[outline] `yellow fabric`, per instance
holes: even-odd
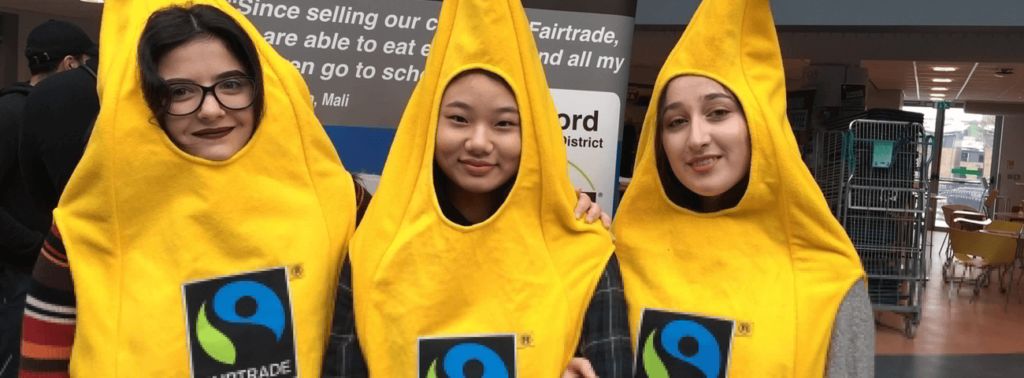
[[[574,219],[573,208],[577,200],[567,174],[566,154],[560,127],[527,18],[519,0],[448,0],[443,3],[438,27],[424,73],[411,98],[401,122],[375,198],[353,240],[351,251],[356,319],[360,340],[372,377],[408,377],[416,375],[417,337],[463,334],[513,333],[533,336],[534,346],[518,349],[519,377],[555,377],[565,368],[577,344],[584,313],[600,275],[613,250],[610,234],[597,224],[588,225]],[[468,227],[458,226],[443,217],[434,190],[433,159],[438,112],[443,91],[456,74],[477,67],[502,75],[514,90],[521,115],[522,144],[521,165],[514,185],[503,206],[487,221]]]
[[[312,109],[308,90],[299,73],[267,44],[245,18],[224,1],[199,0],[191,4],[211,4],[231,15],[245,28],[260,54],[266,98],[265,115],[249,144],[228,161],[214,162],[188,155],[176,148],[156,123],[142,96],[136,59],[137,46],[148,17],[159,8],[184,2],[149,0],[108,0],[104,6],[99,74],[99,89],[102,107],[88,147],[54,214],[70,260],[78,306],[78,319],[71,364],[73,377],[189,377],[188,339],[182,300],[182,283],[270,267],[303,265],[303,275],[290,281],[299,371],[304,376],[318,376],[329,328],[337,277],[347,241],[354,230],[355,202],[353,184]]]
[[[642,311],[649,308],[728,318],[753,324],[753,335],[733,337],[729,376],[821,377],[836,313],[843,298],[856,280],[864,275],[859,258],[844,231],[830,213],[820,191],[801,159],[786,113],[785,79],[778,42],[768,0],[704,0],[657,78],[641,138],[634,177],[617,214],[614,230],[627,296],[634,345]],[[667,198],[657,171],[654,145],[659,99],[669,80],[682,75],[696,75],[715,79],[734,92],[745,110],[752,143],[752,160],[749,185],[744,197],[736,207],[716,213],[700,214],[678,207]]]

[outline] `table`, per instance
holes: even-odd
[[[1024,214],[1011,212],[995,212],[995,219],[1004,219],[1010,221],[1020,222],[1024,222]]]

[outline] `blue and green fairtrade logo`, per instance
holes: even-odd
[[[647,334],[642,353],[642,365],[647,377],[654,378],[668,378],[672,377],[665,362],[656,349],[656,343],[660,343],[661,348],[672,358],[692,366],[703,373],[705,377],[715,378],[720,376],[722,359],[720,346],[714,335],[707,329],[696,322],[687,320],[676,320],[665,325],[660,331],[660,338],[656,327]],[[691,338],[695,340],[697,345],[696,353],[688,355],[681,352],[679,344],[683,338]]]
[[[280,299],[268,286],[252,281],[244,280],[229,283],[220,288],[214,296],[212,306],[214,314],[221,320],[228,323],[262,326],[272,331],[280,342],[284,332],[286,320],[284,307]],[[209,320],[207,310],[207,305],[205,301],[200,307],[195,329],[198,340],[203,351],[214,360],[227,365],[234,365],[237,359],[237,354],[235,345],[224,333],[213,326]],[[239,315],[235,305],[244,298],[250,298],[256,302],[256,311],[247,317]]]
[[[465,334],[457,336],[425,337],[418,338],[417,357],[417,378],[464,378],[468,376],[487,378],[508,378],[517,376],[516,356],[517,340],[516,334]]]
[[[445,373],[451,378],[465,378],[463,371],[464,366],[471,361],[478,361],[483,367],[483,372],[480,378],[509,378],[510,375],[508,370],[498,353],[487,347],[476,343],[463,343],[452,347],[443,358],[443,368]],[[437,378],[437,358],[431,364],[427,374],[427,378]]]

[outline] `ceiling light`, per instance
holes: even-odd
[[[933,70],[939,72],[953,72],[957,70],[957,68],[955,67],[933,67]]]
[[[945,97],[945,94],[940,94],[934,93],[930,95],[933,97]]]
[[[934,101],[946,101],[942,98],[932,98],[929,100]]]
[[[80,1],[88,3],[93,3],[100,4],[104,3],[104,0],[80,0]]]
[[[948,83],[952,82],[952,80],[947,78],[939,78],[935,79],[932,79],[933,82],[940,83]]]
[[[934,87],[930,89],[933,91],[948,91],[948,88],[942,87]]]

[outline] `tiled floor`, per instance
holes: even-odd
[[[1024,377],[1024,305],[1020,301],[1024,286],[1014,283],[1008,311],[1004,311],[1005,294],[1000,293],[998,278],[982,290],[977,299],[971,302],[972,288],[966,285],[958,293],[954,290],[951,300],[949,293],[950,284],[943,284],[941,276],[941,260],[936,251],[932,262],[931,279],[925,286],[921,322],[915,339],[908,339],[903,336],[903,317],[892,313],[877,314],[876,340],[877,346],[876,372],[879,378],[904,377]],[[946,233],[933,233],[935,250],[939,249]]]

